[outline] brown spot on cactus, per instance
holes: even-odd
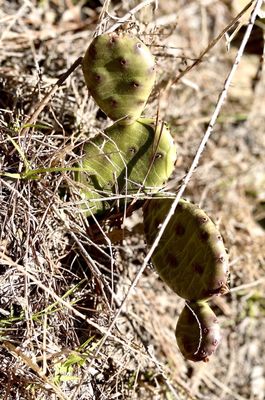
[[[124,124],[129,124],[136,120],[140,117],[155,81],[155,74],[147,72],[155,67],[155,62],[153,57],[148,48],[137,38],[124,34],[105,34],[99,36],[94,39],[86,52],[82,63],[82,67],[86,83],[92,95],[97,103],[104,113],[114,120],[122,120]],[[100,91],[93,88],[99,83],[95,79],[95,75],[103,75],[104,81],[100,86]],[[109,100],[115,94],[118,106],[113,108],[113,106]]]
[[[138,151],[137,150],[136,147],[130,147],[129,149],[129,153],[134,154]]]
[[[115,44],[116,44],[117,40],[118,40],[118,36],[115,34],[111,34],[109,39],[109,43],[111,46]]]
[[[226,259],[226,257],[222,255],[216,257],[216,261],[221,263],[225,263]]]
[[[176,328],[176,335],[177,343],[181,352],[185,358],[195,362],[200,361],[208,362],[209,358],[216,350],[220,342],[221,337],[219,324],[215,322],[216,320],[216,316],[207,303],[203,302],[198,302],[194,303],[190,303],[186,304],[179,317]]]
[[[143,106],[145,103],[145,101],[141,100],[139,100],[135,103],[139,106]]]
[[[228,293],[229,290],[227,284],[221,281],[219,283],[218,281],[218,286],[215,288],[210,290],[206,290],[204,293],[204,298],[208,298],[215,295],[223,295],[227,293]]]
[[[139,88],[140,87],[140,83],[135,81],[132,81],[130,85],[131,85],[131,87],[135,88]]]
[[[163,154],[161,152],[157,152],[154,157],[155,161],[156,160],[163,158]]]
[[[207,241],[209,238],[209,233],[206,231],[201,231],[199,235],[200,240],[203,241]]]
[[[202,361],[207,362],[208,362],[208,360],[207,354],[205,350],[200,350],[199,354],[202,359]],[[210,355],[213,353],[208,354]],[[199,359],[198,361],[200,361]],[[206,359],[207,361],[205,361]]]
[[[181,223],[177,223],[175,227],[175,231],[177,236],[183,236],[185,233],[185,226],[182,224]]]
[[[126,59],[122,58],[119,60],[120,65],[123,67],[127,66],[128,65],[128,61]]]
[[[167,256],[167,260],[169,264],[175,263],[174,264],[176,268],[179,264],[178,260],[174,254],[169,253]]]
[[[227,285],[223,284],[220,288],[220,290],[219,288],[220,295],[224,295],[224,294],[228,293],[229,289]]]
[[[178,204],[177,208],[178,212],[180,212],[181,213],[184,209],[184,207],[182,202],[181,200]]]
[[[200,225],[204,224],[208,222],[208,217],[204,216],[199,216],[198,215],[197,220],[199,224]]]
[[[195,263],[193,264],[194,268],[194,271],[199,274],[201,274],[199,275],[203,274],[204,270],[203,266],[201,264]]]
[[[163,234],[161,239],[152,256],[152,262],[161,278],[174,291],[183,298],[189,301],[193,301],[204,300],[214,295],[224,294],[228,291],[227,280],[228,258],[222,241],[216,238],[220,235],[216,226],[205,213],[198,206],[181,199]],[[148,244],[152,245],[148,233],[152,226],[151,220],[157,217],[158,213],[162,223],[168,213],[172,204],[173,199],[163,198],[152,199],[144,209],[144,227]],[[174,262],[174,254],[178,261],[178,268]],[[170,263],[167,256],[170,252],[172,261]],[[177,227],[184,226],[185,230]],[[204,222],[198,224],[198,221]]]
[[[117,107],[118,103],[117,100],[113,99],[111,99],[110,102],[112,107]]]
[[[95,59],[96,55],[96,49],[94,45],[92,44],[91,44],[88,50],[89,54],[89,55],[92,60]]]
[[[149,67],[147,71],[149,75],[150,74],[154,74],[156,70],[155,64],[154,66]]]

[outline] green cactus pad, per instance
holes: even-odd
[[[214,353],[218,346],[221,338],[220,327],[215,314],[206,302],[199,302],[197,303],[190,303],[186,304],[179,317],[176,328],[176,335],[177,343],[181,352],[185,358],[194,361],[202,361],[207,362],[209,357]]]
[[[82,64],[83,71],[86,83],[90,93],[93,97],[101,109],[113,120],[122,120],[122,122],[128,124],[139,118],[144,108],[155,81],[155,61],[149,49],[137,38],[122,34],[111,33],[102,35],[95,38],[90,45],[85,54]]]
[[[195,301],[207,299],[214,295],[223,294],[227,292],[228,258],[223,242],[222,238],[217,228],[204,211],[197,206],[181,199],[173,216],[172,216],[152,257],[152,261],[158,273],[163,281],[174,291],[183,298],[190,301]],[[150,200],[144,208],[144,225],[147,242],[151,246],[156,236],[159,228],[168,213],[173,201],[172,199],[161,198]]]
[[[172,173],[176,157],[176,148],[169,130],[166,124],[159,124],[156,126],[155,121],[151,119],[140,119],[130,125],[123,125],[116,123],[106,129],[103,135],[101,134],[89,142],[84,149],[84,156],[81,161],[79,166],[86,171],[77,173],[76,178],[81,188],[81,194],[89,208],[89,212],[94,214],[101,213],[110,208],[113,204],[113,195],[134,195],[139,192],[155,192],[159,190]]]

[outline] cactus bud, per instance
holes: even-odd
[[[202,361],[207,362],[210,356],[214,353],[218,346],[221,338],[220,329],[216,315],[214,313],[207,303],[203,302],[198,302],[196,303],[190,303],[186,304],[179,317],[176,328],[176,335],[177,343],[181,352],[185,358],[194,361]]]

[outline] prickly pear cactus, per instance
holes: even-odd
[[[204,211],[197,206],[184,200],[181,200],[164,233],[159,243],[152,256],[152,261],[156,269],[162,280],[181,297],[190,301],[195,301],[209,298],[213,295],[224,294],[227,290],[228,259],[223,242],[222,238],[217,228]],[[156,237],[159,227],[163,222],[172,204],[172,199],[164,199],[152,199],[144,208],[144,225],[147,242],[150,246]]]
[[[85,172],[78,172],[76,177],[80,187],[82,196],[85,200],[91,213],[96,214],[104,211],[110,208],[113,203],[113,197],[116,195],[128,196],[127,200],[138,192],[151,192],[158,191],[169,177],[173,170],[176,157],[176,149],[168,127],[164,124],[155,125],[155,121],[151,119],[140,119],[130,125],[123,125],[116,123],[106,129],[104,134],[97,137],[87,144],[84,150],[84,155],[79,166],[85,169]]]
[[[186,304],[180,315],[176,328],[176,339],[181,352],[185,358],[194,361],[202,361],[207,362],[209,357],[214,353],[218,346],[221,338],[220,329],[216,316],[207,303],[203,302],[199,302]]]
[[[85,80],[90,93],[94,98],[101,109],[114,121],[121,119],[123,123],[130,123],[139,118],[144,108],[153,86],[155,79],[155,61],[149,49],[137,38],[122,34],[111,33],[102,35],[95,38],[90,45],[85,54],[82,65]]]

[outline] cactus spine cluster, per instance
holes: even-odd
[[[206,301],[215,295],[223,294],[227,292],[228,259],[222,238],[216,226],[201,208],[185,200],[181,199],[163,234],[161,239],[152,256],[152,261],[161,279],[175,292],[187,301],[186,305],[180,316],[176,329],[176,338],[181,351],[185,357],[193,361],[207,361],[209,356],[215,351],[219,342],[220,331],[213,312]],[[144,208],[144,225],[147,243],[152,244],[159,228],[163,222],[171,207],[173,199],[157,198],[149,201]]]
[[[127,199],[142,190],[154,194],[163,186],[173,171],[176,155],[176,148],[167,125],[141,116],[155,81],[155,61],[148,48],[137,38],[122,34],[103,34],[94,39],[85,54],[82,65],[85,80],[90,93],[99,106],[114,123],[84,147],[84,155],[80,163],[81,171],[77,173],[76,178],[81,188],[81,193],[88,207],[88,215],[101,213],[112,208],[114,195],[118,195]],[[217,318],[206,301],[213,296],[225,293],[227,289],[228,259],[221,236],[217,228],[204,211],[195,205],[181,199],[178,206],[168,224],[159,243],[152,256],[152,261],[159,275],[166,284],[187,302],[179,318],[176,329],[176,339],[182,354],[192,361],[207,361],[209,356],[214,352],[220,341],[220,331]],[[151,245],[172,204],[173,199],[156,197],[147,202],[144,207],[144,226],[147,244]]]

